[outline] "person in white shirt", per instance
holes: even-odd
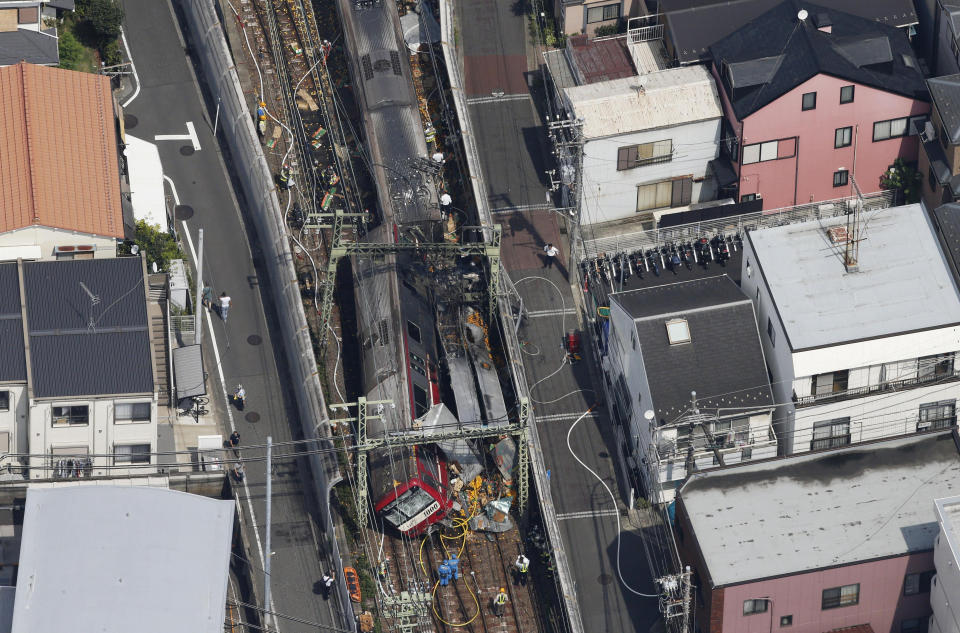
[[[547,243],[543,249],[546,255],[544,266],[544,268],[552,268],[554,262],[554,258],[559,254],[559,250],[551,243]]]
[[[219,298],[220,308],[220,315],[223,321],[226,322],[230,305],[231,303],[231,299],[226,292],[222,292]]]

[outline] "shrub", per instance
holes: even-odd
[[[136,226],[135,241],[147,259],[148,269],[155,261],[159,270],[167,270],[171,259],[184,259],[185,255],[171,233],[160,230],[159,225],[152,225],[143,220],[138,220]]]
[[[890,168],[880,178],[880,187],[889,190],[896,190],[901,198],[900,202],[907,204],[915,203],[920,201],[920,175],[915,168],[898,158]]]
[[[70,30],[62,30],[59,35],[58,45],[59,51],[60,67],[69,70],[90,70],[81,68],[83,60],[83,47]]]

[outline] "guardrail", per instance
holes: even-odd
[[[177,0],[184,11],[191,54],[201,63],[202,79],[213,94],[219,97],[220,108],[219,123],[231,156],[233,170],[242,189],[263,255],[263,262],[271,281],[270,287],[280,328],[277,339],[283,347],[292,379],[288,383],[294,394],[304,437],[315,441],[319,448],[330,449],[322,454],[314,452],[307,455],[322,516],[333,565],[341,566],[329,501],[329,488],[341,478],[329,429],[329,421],[317,369],[309,327],[306,319],[285,224],[272,174],[263,151],[213,0]],[[338,594],[343,627],[352,631],[356,627],[345,585],[340,581]]]
[[[558,591],[569,633],[584,633],[577,596],[568,558],[560,535],[545,468],[541,459],[542,449],[533,412],[527,407],[528,415],[527,423],[528,443],[531,469],[538,492],[537,497],[548,538],[551,543],[557,570]],[[454,12],[452,0],[439,0],[441,32],[441,42],[462,137],[473,192],[481,224],[491,226],[494,222],[487,197],[483,174],[475,137],[472,132],[459,61],[453,38]],[[511,377],[518,399],[529,401],[529,392],[526,382],[519,342],[515,331],[508,301],[498,302],[500,313],[499,321],[508,357]],[[509,295],[509,280],[506,271],[501,271],[501,298]]]

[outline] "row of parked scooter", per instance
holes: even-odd
[[[650,249],[601,254],[597,257],[581,261],[581,271],[585,289],[589,289],[589,284],[594,283],[609,285],[611,291],[619,289],[633,277],[642,279],[647,275],[659,276],[668,272],[677,276],[682,269],[692,270],[695,265],[707,270],[713,263],[724,268],[732,253],[742,249],[742,240],[739,234],[728,236],[721,233],[710,238],[704,237],[689,242],[671,243]]]

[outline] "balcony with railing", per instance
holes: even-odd
[[[792,398],[796,408],[800,408],[828,404],[873,395],[889,393],[933,385],[955,382],[960,380],[960,371],[954,368],[951,360],[949,367],[937,368],[928,372],[917,372],[914,376],[893,380],[887,380],[863,386],[851,388],[832,388],[805,396],[798,396],[795,391]]]
[[[763,426],[736,426],[728,422],[711,423],[697,426],[692,432],[683,433],[676,429],[658,429],[653,449],[653,456],[660,474],[660,481],[677,481],[686,477],[688,464],[692,461],[694,471],[776,456],[777,452],[777,440],[772,425],[769,421]]]

